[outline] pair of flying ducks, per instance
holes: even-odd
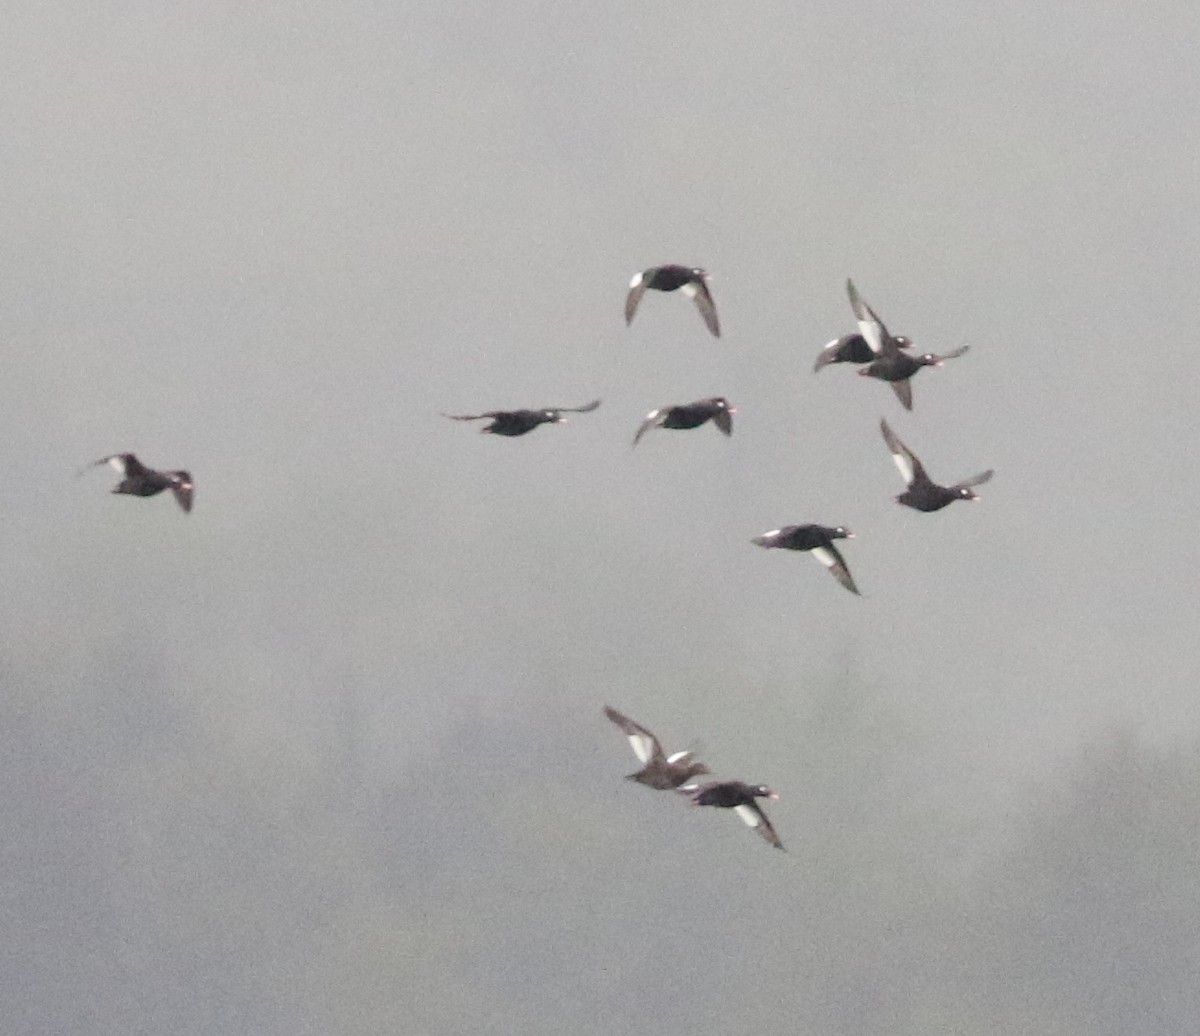
[[[921,461],[895,434],[885,420],[881,420],[882,435],[907,486],[906,490],[895,498],[898,503],[923,512],[937,511],[958,500],[975,500],[979,498],[972,488],[988,481],[995,474],[991,469],[949,486],[938,485],[928,476]],[[815,524],[787,526],[767,532],[751,541],[765,548],[781,548],[807,552],[830,571],[843,586],[855,594],[859,593],[843,557],[833,542],[839,539],[853,538],[853,533],[845,527],[828,527]]]
[[[604,711],[607,717],[625,733],[637,758],[643,765],[641,770],[631,774],[627,778],[657,790],[676,790],[687,797],[693,805],[733,809],[746,825],[755,830],[770,844],[782,850],[783,845],[769,820],[757,802],[759,798],[778,799],[779,795],[763,785],[752,785],[739,781],[727,781],[692,784],[687,783],[695,776],[712,773],[707,766],[694,760],[692,751],[683,751],[667,755],[657,737],[647,729],[614,709],[606,706]]]
[[[904,336],[892,335],[868,304],[862,299],[852,281],[847,280],[847,292],[859,329],[859,333],[844,336],[826,344],[813,366],[816,373],[829,364],[846,362],[866,365],[859,369],[859,374],[888,382],[906,410],[914,409],[910,379],[924,366],[941,366],[948,360],[962,356],[970,346],[963,346],[945,355],[929,353],[915,355],[911,350],[914,342]]]
[[[726,436],[732,435],[732,416],[737,412],[724,397],[712,397],[685,404],[667,406],[653,410],[644,418],[633,439],[634,447],[650,428],[691,429],[710,421]],[[594,411],[600,404],[600,400],[595,400],[583,407],[567,408],[526,409],[510,411],[490,411],[472,415],[443,415],[453,420],[462,421],[489,420],[489,424],[482,428],[482,432],[511,437],[523,435],[543,424],[566,422],[565,413],[582,413]]]

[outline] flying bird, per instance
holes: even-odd
[[[565,413],[584,413],[593,411],[599,407],[601,401],[597,399],[583,406],[572,408],[564,407],[535,410],[526,409],[510,411],[490,411],[474,415],[442,415],[455,421],[469,421],[490,419],[491,423],[481,429],[481,433],[488,433],[510,437],[524,435],[540,425],[547,423],[564,423],[567,419],[561,415]]]
[[[143,497],[150,497],[169,489],[184,512],[190,512],[193,503],[194,487],[190,473],[184,470],[160,471],[144,466],[133,453],[119,453],[102,458],[86,466],[80,474],[92,467],[108,464],[123,476],[122,481],[110,491],[115,494],[125,494]]]
[[[808,552],[831,572],[840,584],[855,594],[859,592],[840,552],[832,541],[836,539],[853,538],[854,534],[845,527],[827,527],[815,524],[788,525],[768,532],[752,539],[753,543],[765,548],[781,548]]]
[[[875,355],[866,339],[860,334],[857,333],[843,336],[826,344],[818,356],[813,369],[815,374],[827,365],[839,363],[869,364],[875,359]],[[909,349],[913,346],[912,340],[904,336],[892,336],[893,341],[900,349]]]
[[[703,269],[670,264],[647,269],[634,275],[631,281],[625,304],[625,317],[627,325],[631,323],[646,289],[668,292],[678,290],[694,300],[707,327],[713,336],[720,336],[719,324],[714,301],[707,284],[710,275]]]
[[[680,793],[686,794],[694,805],[732,808],[747,825],[755,830],[770,844],[782,850],[784,846],[767,817],[757,802],[758,798],[778,799],[779,795],[763,785],[751,785],[738,781],[728,781],[686,786],[679,789]]]
[[[929,353],[915,355],[902,351],[898,337],[891,336],[884,324],[860,296],[851,280],[847,280],[847,291],[862,337],[874,355],[869,364],[857,371],[861,375],[877,378],[889,383],[905,409],[913,410],[912,391],[909,379],[924,366],[940,366],[946,361],[963,355],[970,348],[966,345],[943,356]]]
[[[737,412],[724,397],[712,397],[706,399],[680,405],[669,406],[650,411],[639,427],[632,442],[635,447],[646,431],[655,427],[674,429],[693,429],[711,420],[726,437],[732,435],[732,415]]]
[[[607,717],[624,732],[643,768],[637,772],[627,775],[626,779],[638,782],[658,790],[666,790],[679,787],[694,776],[712,772],[704,764],[692,761],[692,751],[682,751],[666,755],[657,737],[647,729],[607,705],[604,710]]]
[[[978,499],[972,488],[988,481],[995,474],[992,469],[947,487],[936,484],[928,476],[920,460],[903,443],[890,428],[885,419],[881,421],[881,432],[896,464],[908,487],[905,492],[896,496],[897,502],[924,512],[936,511],[957,500],[974,500]]]

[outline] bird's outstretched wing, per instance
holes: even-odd
[[[661,744],[655,735],[647,729],[609,706],[605,706],[605,715],[624,732],[630,743],[635,755],[643,765],[655,760],[664,760],[665,756]]]
[[[484,419],[493,419],[499,416],[503,412],[497,411],[490,411],[474,415],[453,415],[443,413],[441,416],[458,421],[470,421]]]
[[[591,412],[597,409],[602,402],[599,398],[579,407],[563,407],[549,408],[561,412],[571,412],[582,413]]]
[[[125,477],[131,477],[144,474],[147,470],[133,453],[118,453],[101,458],[87,465],[79,471],[79,475],[95,466],[109,465]]]
[[[861,334],[874,354],[885,355],[898,350],[886,327],[867,303],[862,299],[852,281],[847,279],[847,292]]]
[[[909,411],[913,410],[913,400],[911,383],[909,379],[889,382],[895,394],[905,409]]]
[[[935,363],[940,364],[948,360],[954,359],[964,355],[970,349],[970,345],[964,345],[946,354],[935,354]]]
[[[665,408],[660,408],[652,411],[645,417],[639,426],[633,440],[633,447],[635,447],[646,432],[659,424],[663,416]]]
[[[895,463],[905,482],[910,486],[919,481],[928,481],[928,477],[919,459],[903,443],[890,428],[885,419],[881,419],[881,430],[883,437],[891,452]]]
[[[171,490],[177,502],[185,513],[190,513],[193,505],[194,491],[194,485],[190,474],[184,470],[168,473],[171,480]]]
[[[682,287],[682,291],[693,299],[710,333],[715,337],[720,337],[719,323],[714,300],[706,282],[703,277],[698,277]]]
[[[855,594],[860,595],[846,564],[839,550],[832,543],[827,545],[814,548],[810,553],[815,558],[831,572],[841,585]]]
[[[949,488],[958,489],[971,488],[985,483],[993,477],[994,473],[994,469],[989,469],[981,473],[970,478],[961,481]]]
[[[769,843],[780,850],[784,849],[781,840],[765,814],[755,801],[733,807],[735,812],[747,825],[755,830]]]
[[[643,271],[633,275],[625,303],[625,317],[627,325],[631,323],[647,287],[648,274],[653,271]]]

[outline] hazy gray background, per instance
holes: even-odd
[[[335,4],[150,3],[8,5],[1,43],[3,495],[0,738],[0,1011],[11,1034],[689,1034],[1194,1033],[1200,960],[1195,411],[1200,10],[1192,2],[1126,3],[930,3],[464,4],[345,1]],[[715,770],[780,790],[770,814],[791,852],[775,853],[730,817],[622,782],[635,760],[600,710],[608,701],[680,746],[698,739]],[[844,367],[809,373],[819,346],[851,328],[847,274],[895,330],[936,351],[972,343],[968,357],[915,380],[916,414]],[[943,480],[997,468],[981,503],[927,516],[895,507],[900,482],[877,432],[883,414]],[[726,335],[713,341],[685,299],[651,294],[630,331],[620,316],[630,274],[662,261],[709,268]],[[93,457],[124,449],[196,476],[196,510],[108,495],[113,472],[71,473]],[[847,594],[810,560],[749,545],[763,529],[812,519],[857,530],[845,553],[865,597]],[[631,453],[630,436],[647,409],[722,392],[741,408],[735,436],[655,432]],[[581,403],[598,395],[602,409],[515,441],[487,438],[437,413]]]

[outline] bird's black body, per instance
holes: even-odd
[[[604,710],[607,717],[626,734],[639,760],[644,763],[643,768],[625,778],[658,790],[670,790],[678,787],[694,776],[710,773],[708,767],[701,763],[692,761],[692,753],[687,751],[676,753],[669,757],[665,753],[657,737],[647,729],[607,705]]]
[[[600,400],[596,400],[584,406],[575,408],[552,408],[537,410],[525,409],[510,411],[490,411],[475,415],[443,415],[453,420],[466,421],[490,419],[491,423],[483,428],[480,432],[510,437],[521,436],[546,423],[563,423],[566,419],[562,415],[568,412],[580,413],[594,411],[600,404]]]
[[[110,491],[115,494],[151,497],[168,490],[172,492],[181,509],[186,513],[190,512],[193,503],[194,485],[190,474],[187,470],[161,471],[145,467],[133,453],[123,453],[101,458],[88,467],[109,464],[123,475],[121,482]]]
[[[631,323],[646,290],[670,292],[682,289],[685,294],[693,298],[707,328],[713,336],[719,337],[720,329],[714,301],[707,284],[709,276],[705,270],[674,264],[667,264],[662,266],[652,267],[635,274],[631,281],[625,304],[625,317],[627,325]]]
[[[738,781],[725,781],[681,788],[681,793],[687,794],[694,805],[734,809],[748,826],[755,828],[764,839],[777,848],[784,848],[775,830],[757,802],[758,798],[778,799],[778,795],[764,785],[751,785]]]
[[[994,473],[991,469],[951,486],[942,486],[934,482],[927,474],[921,462],[890,428],[885,420],[881,420],[881,431],[896,464],[908,487],[905,492],[896,496],[897,502],[923,512],[931,512],[939,510],[958,500],[975,500],[979,498],[972,488],[988,481]]]
[[[725,436],[732,435],[732,415],[736,412],[724,397],[712,397],[686,404],[670,406],[651,411],[643,421],[634,437],[634,447],[645,432],[654,427],[673,429],[692,429],[698,427],[711,420]]]
[[[693,282],[702,276],[702,272],[697,269],[675,264],[667,264],[644,272],[646,288],[667,292],[676,290],[685,285]]]
[[[778,548],[809,552],[832,573],[839,583],[855,594],[860,594],[843,558],[833,541],[837,539],[853,538],[853,533],[845,527],[827,527],[816,524],[801,524],[781,527],[754,538],[752,542],[766,548]]]

